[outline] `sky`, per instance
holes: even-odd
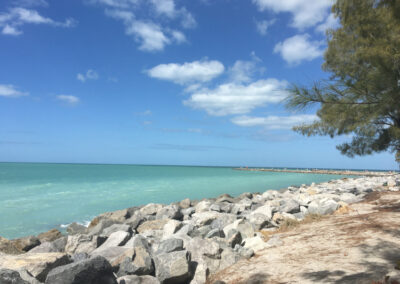
[[[316,107],[297,113],[286,109],[283,102],[287,94],[287,88],[293,83],[307,86],[316,81],[330,76],[321,69],[326,42],[325,30],[339,26],[337,21],[330,12],[331,0],[310,1],[306,0],[109,0],[2,0],[0,6],[0,161],[17,162],[102,163],[233,166],[252,166],[371,169],[397,169],[394,154],[386,153],[352,159],[341,155],[335,145],[351,140],[351,136],[334,138],[324,137],[304,137],[292,131],[292,126],[315,121]]]

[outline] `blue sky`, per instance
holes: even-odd
[[[388,153],[352,159],[340,155],[335,146],[351,137],[330,138],[326,137],[305,138],[290,130],[293,125],[310,122],[315,119],[315,108],[299,114],[287,111],[282,102],[290,83],[308,84],[328,76],[321,69],[323,51],[326,47],[325,29],[338,25],[330,13],[331,1],[276,0],[191,0],[77,0],[73,1],[39,0],[3,0],[0,4],[0,139],[0,161],[9,161],[115,163],[156,164],[271,166],[397,169],[393,156]]]

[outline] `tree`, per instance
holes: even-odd
[[[330,79],[314,83],[311,87],[294,85],[290,88],[286,106],[291,109],[303,109],[315,104],[318,106],[317,115],[320,119],[312,124],[296,126],[294,130],[308,136],[315,135],[328,135],[332,137],[348,134],[352,134],[352,141],[337,146],[341,153],[350,157],[357,155],[367,155],[375,152],[388,151],[395,153],[395,160],[400,163],[400,0],[337,0],[331,9],[340,22],[339,28],[327,32],[328,47],[324,55],[323,70],[330,73]]]

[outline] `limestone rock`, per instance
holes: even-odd
[[[179,202],[179,204],[180,208],[185,209],[189,208],[191,205],[191,200],[188,198],[185,199]]]
[[[2,237],[0,237],[0,253],[2,252],[8,254],[20,254],[24,252],[20,250],[13,244],[13,242],[9,240]]]
[[[16,255],[10,255],[0,254],[0,267],[18,271],[22,269],[26,270],[34,277],[39,281],[44,282],[49,271],[56,267],[70,263],[71,261],[69,256],[63,253],[26,253],[28,254]]]
[[[253,236],[255,237],[247,238],[243,239],[244,247],[244,248],[248,248],[253,250],[255,252],[259,251],[265,248],[269,247],[260,236]]]
[[[39,245],[40,245],[40,241],[37,237],[33,236],[26,236],[28,237],[18,238],[20,239],[15,239],[11,241],[12,243],[18,250],[23,251],[28,251],[33,248]]]
[[[46,232],[42,233],[37,236],[41,243],[46,242],[51,242],[62,237],[62,235],[60,231],[56,229],[53,229]]]
[[[86,234],[88,229],[88,228],[82,225],[75,222],[69,225],[66,230],[69,235],[84,234]]]
[[[117,279],[118,283],[119,284],[160,284],[159,280],[156,278],[152,276],[148,275],[143,276],[131,275],[128,275],[120,277]]]
[[[109,237],[112,233],[120,231],[126,232],[130,234],[132,233],[132,230],[130,226],[126,224],[114,224],[108,227],[103,230],[102,235],[105,236]]]
[[[183,250],[183,240],[181,239],[174,238],[170,238],[161,242],[159,246],[158,247],[157,253],[167,253],[175,251]]]
[[[137,229],[138,233],[142,233],[149,230],[162,230],[164,226],[169,220],[170,219],[161,219],[157,220],[147,221],[141,224]]]
[[[163,205],[159,204],[150,203],[140,209],[139,212],[143,215],[156,215],[157,212],[163,208]]]
[[[110,263],[113,268],[118,268],[123,261],[128,257],[133,258],[135,254],[134,248],[131,248],[116,246],[114,247],[108,247],[104,249],[100,250],[96,250],[91,253],[91,256],[101,256],[105,258]]]
[[[164,225],[163,230],[163,235],[164,237],[168,237],[172,235],[178,231],[183,225],[182,222],[175,220],[170,220]]]
[[[94,253],[108,248],[111,247],[123,246],[130,238],[130,234],[127,232],[122,231],[118,231],[113,233],[112,233],[106,241],[99,247],[92,253]]]
[[[0,283],[3,284],[30,284],[29,282],[22,279],[19,272],[8,269],[0,269]]]
[[[88,253],[92,252],[94,250],[98,247],[98,238],[97,236],[93,236],[77,234],[78,235],[72,235],[68,236],[67,241],[67,243],[65,247],[65,252],[72,255],[76,253],[82,253],[80,252]]]
[[[130,275],[134,274],[139,275],[146,275],[154,273],[154,268],[153,261],[148,250],[143,247],[134,247],[134,258],[129,257],[125,258],[123,262],[119,265],[118,276]]]
[[[200,201],[195,207],[195,212],[197,213],[209,211],[210,206],[212,205],[210,201],[206,200],[202,201]]]
[[[182,220],[183,216],[178,206],[176,205],[168,205],[157,211],[156,215],[156,219],[169,219]]]
[[[246,238],[253,237],[255,232],[254,229],[253,225],[248,221],[243,219],[240,219],[224,227],[224,232],[226,236],[230,230],[233,229],[240,232],[243,238]]]

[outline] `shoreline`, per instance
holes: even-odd
[[[107,283],[129,283],[134,280],[152,283],[189,283],[194,284],[205,283],[210,276],[244,259],[249,259],[265,249],[281,245],[278,238],[272,237],[266,242],[265,235],[274,234],[287,222],[301,222],[311,216],[320,216],[332,214],[338,210],[344,210],[354,203],[362,201],[367,194],[376,191],[400,191],[400,174],[387,174],[376,176],[366,176],[354,178],[344,178],[312,185],[291,186],[278,190],[271,190],[261,193],[243,193],[235,198],[225,193],[215,198],[205,198],[201,200],[186,199],[166,205],[153,203],[100,214],[91,221],[88,227],[73,223],[68,226],[66,236],[56,229],[38,235],[9,240],[0,237],[0,267],[15,271],[14,275],[31,283],[70,283],[60,281],[66,277],[77,277],[75,271],[85,271],[85,275],[103,276],[111,280]]]
[[[399,174],[398,172],[392,171],[373,171],[365,170],[361,171],[349,170],[335,170],[313,169],[289,169],[283,168],[285,169],[275,168],[244,168],[234,168],[234,170],[243,171],[261,171],[266,172],[289,173],[295,173],[318,174],[325,174],[338,175],[361,176],[389,176]]]

